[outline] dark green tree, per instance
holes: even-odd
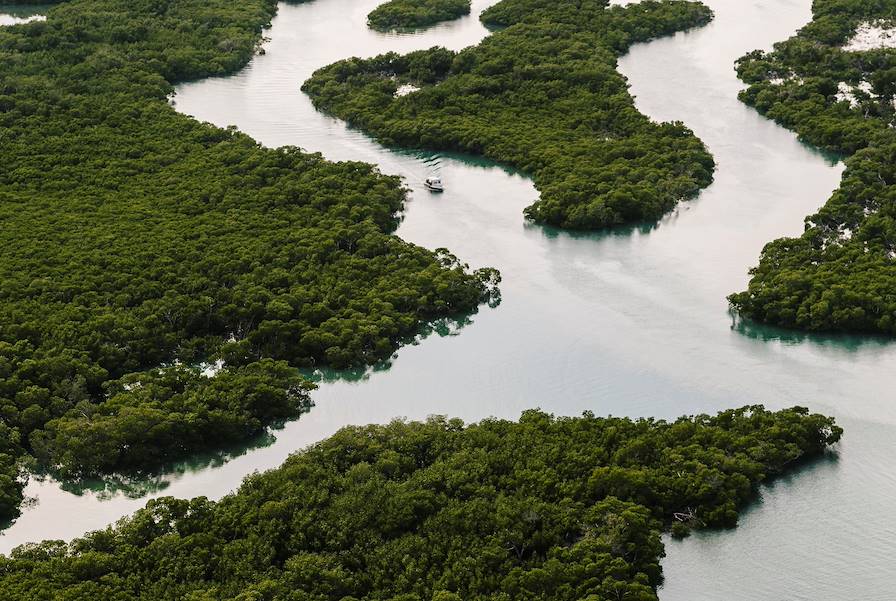
[[[152,467],[199,448],[231,443],[298,414],[308,406],[307,385],[299,382],[295,367],[365,365],[381,360],[430,320],[475,310],[496,277],[492,270],[475,274],[445,251],[428,251],[391,236],[406,195],[398,178],[381,175],[373,166],[356,162],[333,163],[291,147],[267,149],[235,130],[223,130],[177,113],[167,101],[176,81],[232,73],[249,61],[277,6],[274,0],[235,3],[224,0],[72,0],[49,9],[47,21],[0,28],[0,356],[0,518],[11,518],[21,490],[17,460],[28,452],[67,476]],[[224,359],[225,370],[212,380],[187,367]]]
[[[371,28],[381,31],[421,28],[441,22],[455,19],[470,13],[470,0],[390,0],[376,7],[368,16],[368,24]]]
[[[740,96],[743,101],[797,133],[807,142],[848,156],[842,183],[819,212],[806,218],[805,233],[797,238],[782,238],[769,243],[762,252],[758,266],[752,269],[748,290],[729,296],[731,303],[742,315],[767,323],[806,330],[896,334],[896,171],[896,137],[893,128],[896,123],[896,53],[891,49],[851,50],[848,41],[864,23],[892,23],[896,15],[896,2],[889,0],[866,2],[859,0],[817,0],[813,5],[813,21],[792,38],[776,45],[773,52],[753,51],[738,62],[738,74],[749,86]]]
[[[735,524],[739,509],[754,496],[759,483],[825,451],[842,433],[831,419],[797,408],[773,412],[755,406],[669,422],[595,417],[559,418],[537,411],[526,411],[517,423],[493,419],[465,427],[461,421],[435,417],[426,422],[345,428],[327,440],[289,458],[281,468],[249,477],[237,492],[219,501],[158,499],[116,525],[66,544],[52,541],[20,547],[8,558],[0,558],[0,596],[11,601],[114,599],[119,600],[299,600],[505,601],[511,599],[657,601],[656,590],[661,581],[662,531],[676,524],[676,530]]]

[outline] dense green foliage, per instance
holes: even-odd
[[[404,336],[412,335],[429,319],[475,309],[494,273],[471,274],[447,252],[431,252],[390,236],[405,197],[399,180],[362,163],[333,163],[294,148],[265,149],[244,135],[197,122],[176,112],[167,102],[174,80],[229,73],[247,63],[275,9],[275,0],[72,0],[50,10],[48,21],[0,28],[0,323],[0,413],[3,447],[0,451],[0,517],[9,516],[21,491],[15,457],[29,451],[69,474],[148,465],[186,451],[248,435],[271,423],[299,415],[308,399],[292,368],[325,363],[338,367],[372,362],[389,355]],[[227,361],[218,382],[182,369],[146,371],[167,364],[195,365],[215,358]],[[143,386],[122,392],[122,384]]]
[[[469,14],[470,10],[470,0],[389,0],[372,11],[368,16],[368,24],[371,28],[381,31],[421,28],[441,22],[456,19],[461,16]]]
[[[172,451],[182,454],[247,439],[261,432],[267,425],[295,417],[310,406],[307,392],[312,386],[285,363],[266,359],[259,362],[223,371],[214,377],[203,375],[199,369],[178,366],[129,375],[105,385],[107,397],[101,404],[84,400],[64,416],[50,421],[32,435],[32,445],[35,456],[65,475],[81,476],[136,468],[159,463],[168,459]]]
[[[840,187],[817,214],[807,217],[803,236],[776,240],[765,247],[747,291],[730,296],[731,304],[746,315],[769,323],[809,330],[857,331],[896,334],[896,134],[892,129],[896,122],[896,49],[849,50],[842,48],[860,25],[880,19],[896,19],[896,3],[892,0],[816,0],[813,7],[814,20],[791,39],[776,45],[773,53],[753,52],[738,61],[739,76],[750,85],[740,96],[744,101],[784,125],[797,131],[803,139],[830,150],[851,155]]]
[[[575,229],[594,229],[643,220],[655,220],[711,182],[714,162],[700,141],[680,123],[655,124],[636,110],[624,77],[616,71],[616,60],[631,44],[706,23],[712,15],[704,5],[686,2],[655,2],[647,0],[629,8],[607,7],[601,1],[504,0],[481,14],[488,25],[505,27],[478,45],[457,53],[437,48],[401,56],[392,53],[366,60],[348,59],[319,70],[302,86],[317,106],[373,134],[386,144],[470,152],[510,164],[531,174],[542,197],[525,211],[533,221]],[[394,94],[404,84],[421,88],[405,96]]]
[[[518,423],[491,419],[465,428],[458,419],[347,428],[306,451],[292,456],[281,468],[248,478],[238,492],[218,502],[162,498],[114,526],[70,543],[52,542],[21,547],[0,561],[0,596],[9,600],[254,600],[329,601],[333,600],[458,601],[533,599],[556,601],[656,601],[656,586],[661,582],[662,528],[735,525],[740,507],[754,495],[758,482],[822,451],[842,434],[831,419],[797,408],[772,413],[757,406],[670,422],[611,418],[558,418],[528,410]]]

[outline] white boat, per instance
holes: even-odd
[[[443,192],[444,188],[440,178],[436,177],[427,177],[424,183],[425,187],[431,191],[436,192]]]

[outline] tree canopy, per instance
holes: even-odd
[[[769,323],[808,330],[896,334],[896,134],[893,129],[896,124],[896,48],[858,48],[848,43],[860,27],[872,23],[891,28],[896,24],[896,1],[818,0],[813,4],[813,21],[792,38],[776,45],[773,52],[754,51],[738,61],[738,74],[750,86],[740,94],[742,100],[783,125],[797,131],[802,139],[826,149],[849,156],[841,184],[819,212],[806,218],[804,234],[797,238],[782,238],[766,245],[746,291],[730,296],[731,304],[745,315]]]
[[[376,7],[368,16],[368,23],[371,28],[381,31],[421,28],[444,21],[453,20],[470,13],[470,0],[390,0]]]
[[[461,421],[435,417],[426,422],[345,428],[326,440],[290,457],[281,468],[248,477],[237,492],[219,501],[158,499],[116,525],[68,543],[50,541],[17,548],[9,558],[0,558],[0,596],[11,601],[55,599],[294,601],[369,600],[432,601],[536,599],[556,601],[656,601],[664,551],[660,533],[670,527],[680,535],[695,527],[733,526],[744,503],[754,496],[759,483],[819,454],[842,435],[832,419],[797,408],[774,412],[752,406],[720,413],[666,421],[595,417],[559,418],[534,410],[525,412],[518,422],[491,419],[465,427]]]
[[[476,153],[529,172],[542,197],[524,211],[533,221],[573,229],[596,229],[645,220],[656,220],[711,182],[714,163],[701,141],[681,123],[653,123],[636,109],[625,79],[616,69],[616,60],[631,44],[707,23],[712,14],[704,5],[690,2],[645,0],[630,8],[610,7],[600,1],[503,0],[480,15],[485,24],[502,28],[479,44],[456,53],[439,47],[402,56],[392,53],[369,59],[351,58],[320,69],[302,86],[317,106],[370,133],[386,144]],[[408,94],[395,94],[402,85],[419,89]]]
[[[28,452],[67,475],[149,466],[197,448],[251,436],[269,425],[296,416],[308,406],[307,388],[294,368],[325,364],[337,367],[377,362],[430,319],[474,310],[498,275],[490,270],[472,273],[447,252],[422,249],[391,235],[406,195],[400,181],[360,162],[333,163],[295,148],[266,149],[241,133],[198,122],[175,111],[167,100],[177,80],[229,74],[249,62],[276,8],[275,0],[72,0],[49,10],[47,21],[0,28],[0,350],[0,519],[15,515],[22,487],[17,459]],[[206,377],[190,366],[223,359],[225,370],[215,378]]]

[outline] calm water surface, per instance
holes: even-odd
[[[801,232],[803,217],[817,209],[836,186],[842,168],[737,102],[733,61],[746,52],[788,37],[810,18],[809,0],[709,0],[717,20],[702,29],[634,47],[619,66],[630,79],[639,108],[657,120],[683,120],[708,144],[718,163],[715,184],[657,225],[598,235],[572,235],[526,224],[520,211],[538,195],[527,178],[489,163],[463,157],[391,151],[315,110],[298,88],[315,69],[342,58],[444,45],[457,50],[488,35],[475,17],[490,1],[474,0],[472,16],[416,34],[380,35],[365,28],[365,16],[380,0],[318,0],[302,5],[281,4],[265,53],[237,75],[179,87],[177,109],[221,126],[233,124],[268,146],[297,145],[335,160],[362,160],[378,164],[383,172],[403,175],[413,192],[397,235],[427,247],[446,246],[473,266],[497,266],[504,276],[502,304],[472,316],[468,322],[440,324],[436,332],[399,351],[391,363],[366,372],[317,374],[322,380],[313,411],[248,449],[200,459],[151,480],[62,487],[51,480],[33,481],[26,492],[37,500],[0,539],[0,552],[31,540],[72,537],[101,526],[142,506],[151,494],[218,497],[232,490],[247,473],[279,465],[289,453],[327,436],[341,426],[447,413],[473,421],[490,415],[513,418],[534,405],[559,414],[594,413],[667,418],[758,402],[777,407],[801,404],[837,416],[847,433],[837,455],[768,486],[736,530],[698,534],[683,542],[669,541],[662,601],[891,599],[896,551],[896,405],[896,345],[873,339],[806,337],[736,322],[727,311],[726,294],[742,289],[764,243],[776,237]],[[437,197],[422,189],[422,180],[433,171],[441,175],[448,190]]]

